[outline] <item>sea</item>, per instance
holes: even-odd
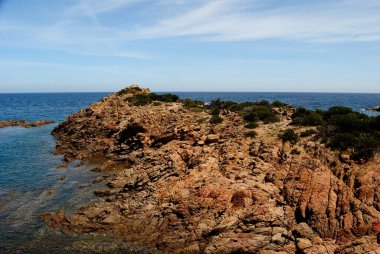
[[[140,249],[124,243],[119,240],[95,234],[75,234],[50,228],[40,219],[40,215],[46,212],[61,211],[70,214],[82,206],[99,200],[92,192],[97,188],[102,188],[101,184],[92,184],[93,180],[103,175],[92,170],[96,165],[80,165],[76,162],[66,168],[57,167],[61,161],[62,157],[53,155],[55,147],[55,139],[50,133],[55,126],[69,115],[96,102],[110,93],[54,93],[0,94],[0,120],[26,120],[30,121],[45,120],[53,120],[54,124],[33,128],[11,127],[0,129],[0,253],[89,253],[93,252],[108,253],[145,253]],[[182,99],[187,98],[204,101],[208,103],[215,99],[229,100],[238,102],[266,100],[270,102],[277,100],[299,107],[304,107],[310,109],[326,109],[337,105],[350,107],[359,112],[374,116],[379,114],[364,109],[380,105],[380,94],[320,93],[283,93],[261,92],[172,92]]]

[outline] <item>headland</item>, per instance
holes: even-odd
[[[366,116],[343,107],[334,107],[327,111],[311,111],[278,102],[256,102],[238,103],[216,100],[207,105],[200,101],[182,100],[172,94],[158,95],[137,86],[131,86],[107,97],[70,116],[51,132],[57,139],[56,153],[64,155],[64,164],[77,160],[85,162],[97,162],[99,171],[110,172],[104,179],[109,189],[100,190],[95,193],[105,197],[103,202],[84,207],[72,216],[53,211],[42,216],[50,225],[76,232],[93,232],[119,237],[128,242],[165,253],[356,253],[375,253],[380,252],[376,237],[377,223],[380,219],[380,167],[379,140],[380,118]]]

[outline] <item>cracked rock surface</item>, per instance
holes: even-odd
[[[77,232],[98,232],[120,237],[126,241],[166,253],[343,253],[380,253],[371,224],[380,219],[380,155],[376,154],[374,158],[365,164],[357,164],[351,161],[340,160],[339,156],[311,137],[303,138],[296,144],[282,143],[277,134],[286,128],[294,128],[297,133],[306,128],[291,127],[285,116],[280,123],[258,125],[256,138],[246,137],[243,121],[237,113],[222,110],[223,123],[216,125],[208,124],[210,116],[205,110],[189,110],[179,103],[163,103],[159,105],[131,106],[121,95],[113,94],[69,117],[54,129],[53,134],[57,139],[57,154],[63,154],[65,164],[77,159],[83,163],[96,161],[99,165],[98,170],[111,172],[103,179],[111,190],[98,190],[98,195],[104,196],[105,201],[82,208],[73,215],[52,212],[43,216],[51,225]],[[291,154],[292,149],[297,149],[300,154]]]

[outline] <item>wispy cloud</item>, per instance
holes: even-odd
[[[105,56],[111,56],[145,59],[151,59],[153,54],[139,49],[138,43],[162,38],[185,37],[190,36],[199,42],[206,41],[249,41],[269,39],[274,40],[294,40],[304,42],[306,46],[317,43],[380,42],[380,1],[376,0],[361,1],[357,0],[339,0],[311,1],[306,4],[296,0],[293,4],[282,4],[274,0],[196,0],[192,1],[174,0],[81,0],[75,4],[62,10],[62,15],[52,24],[37,25],[21,24],[5,20],[0,20],[0,42],[13,47],[41,48],[59,50],[82,55]],[[123,25],[123,17],[119,17],[119,23],[113,25],[103,22],[102,16],[118,10],[125,10],[125,17],[128,21],[128,25]],[[128,19],[130,13],[140,11],[146,19]],[[91,18],[94,22],[83,20],[83,16]],[[176,11],[171,15],[167,12],[169,8]],[[130,49],[129,45],[135,45],[134,50]]]
[[[101,0],[103,1],[95,0],[80,0],[79,3],[72,6],[68,8],[65,12],[70,15],[80,15],[84,14],[89,16],[93,18],[97,15],[96,14],[104,13],[116,10],[127,6],[128,5],[141,1],[142,0]]]
[[[270,1],[220,0],[222,1],[208,1],[200,7],[179,14],[172,18],[164,19],[151,26],[140,28],[134,32],[141,38],[154,38],[188,36],[201,36],[209,40],[222,41],[236,41],[270,39],[303,40],[311,42],[322,42],[326,43],[337,42],[380,41],[380,2],[375,0],[366,2],[354,0],[348,1],[322,1],[315,3],[293,5],[279,8]]]
[[[94,14],[94,19],[96,19],[95,14],[113,11],[127,6],[136,0],[110,0],[102,1],[82,0],[81,3],[69,7],[63,11],[64,15],[61,18],[57,19],[55,23],[42,25],[16,23],[8,21],[0,20],[0,44],[7,46],[34,49],[56,50],[84,56],[114,57],[140,59],[151,59],[152,55],[135,49],[131,50],[125,44],[126,41],[125,36],[121,36],[121,29],[107,26],[103,26],[97,22],[90,23],[79,20],[81,16],[86,16],[90,13]],[[68,13],[76,16],[67,16]]]

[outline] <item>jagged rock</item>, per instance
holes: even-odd
[[[301,223],[297,224],[293,231],[293,235],[296,237],[309,239],[310,240],[314,238],[315,236],[315,234],[308,224],[303,222],[304,223]]]
[[[276,233],[278,234],[274,234],[272,237],[272,242],[275,242],[273,243],[281,245],[284,244],[286,241],[286,237],[285,239],[281,233]]]
[[[317,140],[301,139],[297,148],[301,151],[299,156],[291,156],[292,146],[278,139],[277,132],[288,128],[287,112],[282,122],[271,124],[262,124],[254,130],[259,134],[256,138],[246,138],[244,125],[240,115],[234,112],[223,111],[223,122],[215,126],[197,119],[209,119],[209,114],[204,110],[189,110],[180,103],[161,103],[157,105],[135,106],[125,101],[126,94],[112,94],[88,108],[70,116],[53,130],[53,134],[57,139],[57,154],[63,154],[66,163],[75,160],[97,162],[99,170],[113,172],[98,181],[105,181],[111,189],[95,192],[109,198],[105,201],[82,208],[72,216],[66,216],[61,213],[43,216],[53,225],[79,232],[95,232],[120,237],[126,241],[168,253],[293,253],[297,250],[303,253],[351,253],[350,249],[365,250],[376,242],[376,237],[368,237],[373,234],[372,223],[380,219],[380,155],[376,154],[372,160],[364,164],[349,163],[339,160],[339,156]],[[148,93],[148,91],[135,88],[134,93]],[[365,243],[356,242],[359,238],[367,239]]]
[[[312,247],[313,244],[312,243],[310,240],[303,238],[298,238],[296,242],[297,248],[301,250],[304,250],[308,248]]]
[[[366,253],[371,254],[375,254],[380,253],[380,247],[374,240],[374,239],[368,237],[364,237],[354,241],[337,248],[335,251],[335,254],[362,254]]]

